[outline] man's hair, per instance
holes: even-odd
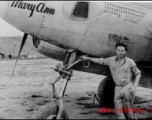
[[[126,44],[122,42],[117,42],[115,48],[116,46],[116,50],[118,46],[120,47],[124,47],[127,52],[128,50],[128,48]]]

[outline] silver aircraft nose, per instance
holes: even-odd
[[[0,18],[4,19],[5,16],[8,8],[9,4],[10,1],[0,1]]]

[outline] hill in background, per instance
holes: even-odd
[[[4,54],[4,58],[9,58],[9,55],[13,56],[12,57],[12,58],[16,58],[18,54],[22,40],[22,37],[20,36],[15,36],[11,37],[0,37],[0,56],[2,59]],[[35,58],[46,57],[44,56],[39,53],[38,53],[33,45],[32,37],[30,36],[29,35],[24,46],[20,55],[20,57],[23,57],[21,58],[26,57]]]

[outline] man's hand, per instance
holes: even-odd
[[[132,86],[131,91],[134,92],[135,92],[135,88],[136,87]]]
[[[135,94],[135,88],[134,85],[131,89],[132,94]]]
[[[134,104],[135,93],[135,89],[136,88],[132,87],[130,93],[131,102],[130,100],[131,104],[130,102],[131,106],[132,108]]]
[[[88,60],[88,57],[84,55],[80,57],[81,58],[79,59]]]

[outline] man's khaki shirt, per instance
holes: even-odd
[[[133,72],[136,77],[136,75],[141,73],[139,69],[136,67],[136,63],[131,59],[127,57],[125,57],[124,63],[120,64],[117,58],[117,56],[112,56],[114,57],[105,58],[107,59],[101,58],[99,60],[99,64],[106,65],[108,65],[110,69],[113,79],[116,85],[119,85],[126,81],[130,82],[131,79],[133,74],[132,74]]]

